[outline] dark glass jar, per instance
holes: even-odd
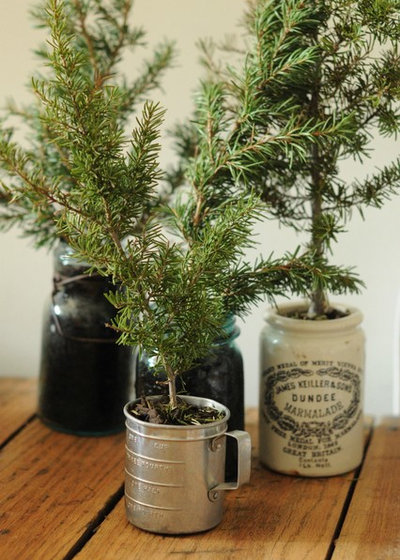
[[[132,386],[133,356],[131,348],[115,344],[118,335],[105,325],[115,313],[114,308],[107,300],[103,294],[115,288],[107,278],[85,274],[88,266],[72,258],[72,249],[62,240],[55,250],[54,267],[54,290],[45,311],[43,325],[41,359],[39,383],[39,400],[38,413],[43,422],[57,430],[80,435],[104,435],[124,430],[123,406],[132,398]]]
[[[196,367],[185,373],[182,377],[177,379],[177,393],[184,393],[189,395],[213,399],[229,408],[231,415],[228,424],[228,431],[244,429],[244,376],[242,355],[235,341],[241,330],[235,325],[235,316],[230,316],[226,322],[223,329],[225,336],[215,342],[208,355],[200,361]],[[165,381],[165,377],[163,378],[154,376],[151,360],[145,354],[137,359],[135,388],[137,397],[145,395],[164,394],[168,393],[168,386],[159,382]],[[227,463],[226,474],[228,481],[235,476],[236,468],[236,452],[234,442],[228,437],[227,444]]]

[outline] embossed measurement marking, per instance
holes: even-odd
[[[133,502],[134,506],[137,505],[140,512],[140,507],[145,508],[151,508],[152,510],[171,511],[182,511],[182,508],[178,508],[162,506],[158,506],[144,503],[134,499],[134,498],[125,492],[125,498],[126,498],[132,502]]]
[[[128,448],[130,447],[126,446],[125,447],[127,454],[133,458],[149,461],[157,463],[162,463],[174,465],[186,464],[184,463],[186,462],[182,461],[172,460],[155,458],[153,457],[149,457],[138,453]]]
[[[168,483],[164,482],[152,481],[138,477],[133,474],[126,468],[125,467],[125,472],[130,478],[135,479],[135,484],[138,483],[142,483],[148,485],[157,485],[157,486],[169,488],[169,487],[174,488],[182,488],[185,486],[182,484]]]

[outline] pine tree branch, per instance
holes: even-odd
[[[81,33],[85,40],[87,45],[91,63],[94,71],[94,75],[100,75],[100,71],[98,66],[93,43],[91,35],[90,35],[86,26],[86,15],[82,8],[82,4],[80,0],[72,0],[73,5],[74,5],[79,18],[80,29]]]
[[[372,129],[376,126],[382,136],[396,135],[400,129],[399,91],[400,87],[398,12],[394,0],[389,0],[379,7],[365,2],[333,2],[254,0],[246,14],[247,35],[244,50],[235,46],[235,53],[243,52],[242,60],[236,65],[225,65],[216,59],[217,46],[211,42],[202,42],[203,59],[209,74],[208,81],[199,88],[193,122],[177,128],[177,144],[181,160],[175,170],[169,174],[172,189],[185,182],[195,189],[198,203],[185,210],[180,208],[174,218],[181,235],[189,244],[195,241],[197,233],[209,219],[209,210],[218,207],[227,197],[244,192],[258,192],[268,206],[270,215],[295,230],[308,232],[317,281],[305,276],[305,291],[323,306],[327,305],[325,293],[327,288],[335,293],[357,290],[360,285],[342,268],[329,265],[326,257],[356,207],[361,213],[364,205],[380,207],[386,199],[398,192],[398,161],[364,180],[349,183],[339,177],[339,162],[347,156],[363,162],[369,154]],[[375,49],[380,40],[386,49],[376,56]],[[235,291],[236,306],[240,297]]]
[[[138,104],[147,94],[149,90],[160,86],[161,77],[173,58],[174,48],[168,43],[156,49],[153,58],[142,71],[138,79],[131,84],[116,66],[127,49],[134,49],[144,38],[144,30],[131,27],[129,21],[132,5],[132,0],[111,0],[106,4],[98,0],[87,3],[80,0],[59,0],[55,2],[47,2],[47,12],[42,3],[32,14],[41,27],[52,28],[53,38],[48,46],[37,51],[38,56],[45,61],[48,71],[45,78],[41,77],[33,80],[34,103],[21,109],[10,102],[5,116],[19,118],[28,129],[27,136],[23,143],[29,146],[26,154],[34,154],[34,175],[43,177],[49,185],[57,177],[57,192],[70,200],[70,208],[78,208],[71,198],[78,196],[81,186],[75,176],[68,146],[69,138],[89,132],[90,123],[85,120],[87,115],[81,114],[78,121],[65,114],[59,103],[60,96],[53,85],[58,81],[58,86],[75,92],[75,99],[70,108],[79,106],[81,95],[87,95],[87,101],[98,107],[97,97],[108,91],[108,107],[105,102],[102,108],[105,122],[110,123],[111,114],[114,128],[109,137],[115,137],[115,130],[122,130]],[[32,186],[12,171],[5,170],[5,181],[10,188],[19,187],[20,193],[18,197],[13,197],[11,214],[18,217],[18,224],[27,234],[36,237],[39,245],[46,243],[52,245],[58,236],[53,214],[44,212],[39,202],[43,197],[32,190]],[[61,76],[65,76],[66,64],[70,64],[70,81],[57,80]],[[59,43],[58,60],[50,60],[54,49],[54,41]],[[9,220],[4,200],[0,220]],[[92,137],[96,138],[105,132],[101,125]],[[139,95],[135,95],[136,84],[141,83]],[[47,116],[43,114],[43,104],[48,106]],[[155,199],[149,202],[149,207],[143,217],[147,214],[151,205],[156,203]],[[110,144],[106,149],[115,150],[116,144]],[[26,197],[22,198],[24,188],[28,191]],[[42,227],[45,236],[39,234]],[[113,87],[119,82],[119,88]],[[44,219],[46,213],[48,222]]]

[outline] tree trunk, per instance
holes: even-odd
[[[169,398],[170,404],[172,408],[177,408],[178,404],[177,402],[176,381],[176,376],[172,374],[171,378],[170,375],[168,380],[169,392]]]
[[[322,195],[321,197],[322,180],[319,165],[319,161],[318,146],[313,146],[313,162],[314,166],[312,172],[313,191],[312,212],[312,231],[311,248],[317,261],[320,261],[324,254],[323,242],[316,232],[315,226],[318,222],[322,214]],[[307,318],[314,318],[325,314],[329,307],[328,300],[323,290],[318,289],[313,292],[311,296],[311,302],[307,314]]]
[[[310,246],[317,262],[324,256],[324,250],[322,238],[317,234],[318,227],[316,227],[323,213],[323,207],[322,192],[324,179],[321,168],[321,160],[318,145],[314,144],[311,150],[311,180],[312,190],[311,207],[312,229]],[[328,300],[323,290],[317,289],[311,294],[311,302],[307,314],[308,319],[325,314],[329,307]],[[310,114],[313,119],[318,120],[320,115],[319,98],[319,89],[320,85],[318,81],[313,93],[310,104]],[[318,42],[318,36],[314,39]]]

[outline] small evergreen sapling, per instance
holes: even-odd
[[[322,282],[318,276],[308,290],[311,301],[307,318],[326,317],[331,313],[326,291],[338,294],[348,291],[357,291],[362,283],[350,270],[328,266],[328,255],[354,209],[363,210],[364,206],[379,207],[399,189],[400,165],[397,160],[364,180],[346,181],[339,173],[339,163],[349,156],[363,163],[370,154],[375,130],[383,136],[397,135],[400,125],[399,99],[400,87],[400,56],[398,50],[400,32],[398,0],[358,1],[348,0],[256,0],[251,2],[245,18],[246,40],[243,50],[231,42],[220,47],[231,60],[230,66],[215,61],[216,44],[202,41],[203,61],[208,70],[209,80],[201,86],[200,100],[205,89],[209,91],[209,106],[218,107],[218,127],[213,122],[214,140],[210,146],[215,162],[230,158],[230,176],[223,175],[222,168],[218,169],[217,185],[221,191],[232,185],[257,192],[268,207],[269,213],[283,224],[309,234],[308,258],[329,282]],[[192,123],[177,127],[176,134],[182,162],[169,176],[172,186],[182,184],[184,169],[193,167],[193,160],[198,159],[198,143],[203,137],[196,123],[201,106],[200,101]],[[286,142],[286,150],[277,151],[277,142]],[[238,58],[243,63],[234,65],[232,60]]]
[[[58,0],[50,0],[47,9],[51,35],[48,61],[52,70],[52,77],[34,81],[34,88],[40,103],[43,126],[49,130],[55,149],[63,152],[65,165],[72,179],[67,199],[57,177],[44,186],[32,182],[29,186],[32,197],[39,193],[62,208],[58,225],[79,256],[100,273],[111,277],[122,289],[107,296],[118,311],[110,326],[120,333],[119,343],[137,346],[155,360],[155,371],[167,373],[171,408],[177,407],[175,379],[194,365],[197,360],[207,354],[213,342],[220,334],[228,311],[243,315],[251,303],[266,296],[271,298],[289,289],[297,293],[303,293],[303,285],[318,279],[321,283],[328,280],[315,266],[294,256],[283,260],[261,259],[252,264],[244,259],[244,251],[253,245],[252,230],[255,221],[262,217],[259,200],[253,193],[244,192],[239,196],[234,188],[227,188],[223,197],[220,176],[235,185],[232,158],[215,159],[213,149],[221,140],[213,132],[220,125],[219,108],[206,88],[197,126],[201,137],[198,153],[186,173],[191,189],[173,206],[158,210],[156,203],[161,173],[158,162],[159,130],[164,111],[156,104],[146,101],[128,141],[121,122],[117,117],[124,95],[124,90],[114,85],[101,86],[93,73],[82,72],[88,63],[89,52],[82,52],[77,46],[76,37],[68,26],[65,5]],[[262,148],[265,159],[282,150],[297,150],[297,143],[287,147],[286,138],[272,138]],[[170,234],[161,222],[166,216]]]
[[[43,109],[36,99],[27,107],[19,107],[11,101],[2,117],[2,127],[0,133],[0,228],[5,230],[15,225],[20,227],[24,235],[33,237],[36,247],[44,246],[51,247],[59,237],[55,223],[59,210],[59,201],[67,206],[73,203],[71,198],[75,179],[69,170],[68,155],[55,140],[52,129],[43,118]],[[66,33],[72,34],[77,56],[80,62],[74,79],[83,82],[90,77],[96,82],[96,90],[106,89],[112,84],[119,84],[119,98],[114,100],[114,112],[107,117],[115,120],[115,126],[123,128],[136,112],[136,107],[145,99],[149,92],[160,87],[161,79],[165,71],[171,64],[174,54],[173,42],[166,41],[159,44],[150,57],[142,62],[142,68],[137,77],[132,79],[121,72],[118,65],[127,53],[144,44],[145,38],[144,29],[131,25],[133,0],[65,0],[63,25]],[[45,3],[41,2],[31,13],[39,27],[47,27]],[[46,64],[49,58],[46,45],[35,51],[39,59]],[[55,79],[55,69],[51,65],[46,68],[46,81]],[[21,125],[25,136],[22,142],[14,140],[16,132]],[[33,94],[37,83],[35,78],[30,86]],[[52,185],[53,177],[57,177],[57,186]],[[52,189],[57,190],[52,200]],[[78,88],[75,94],[81,95]]]

